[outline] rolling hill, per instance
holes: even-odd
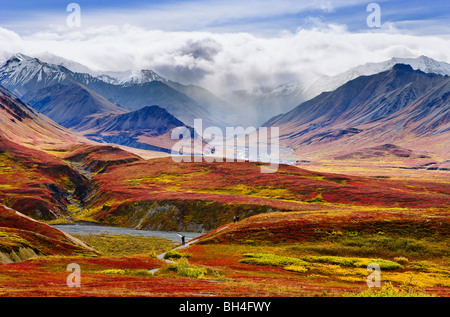
[[[76,215],[79,219],[148,230],[185,231],[208,231],[233,220],[233,215],[239,215],[241,219],[257,214],[277,211],[292,212],[310,212],[324,210],[342,212],[356,208],[363,209],[370,206],[382,209],[397,208],[419,209],[424,208],[436,208],[436,212],[446,209],[450,202],[450,198],[442,193],[448,192],[448,185],[439,183],[414,180],[409,181],[314,172],[293,166],[281,165],[277,173],[267,174],[260,174],[260,164],[250,162],[208,163],[174,163],[170,157],[148,160],[140,160],[125,164],[111,166],[101,173],[94,174],[91,181],[97,190],[84,202],[85,213]]]

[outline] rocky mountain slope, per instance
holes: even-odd
[[[0,136],[12,141],[19,143],[23,143],[31,146],[51,148],[63,144],[72,144],[82,142],[86,142],[87,140],[58,125],[47,117],[34,110],[18,98],[0,85],[0,126],[1,124]]]

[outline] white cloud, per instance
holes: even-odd
[[[379,62],[395,57],[415,57],[423,55],[442,61],[450,62],[450,42],[448,36],[425,36],[407,35],[399,33],[392,24],[376,31],[361,33],[349,33],[344,26],[333,25],[319,26],[309,29],[299,29],[296,33],[284,32],[272,37],[261,37],[247,33],[179,32],[172,32],[148,29],[129,25],[119,26],[108,26],[68,30],[63,28],[47,32],[43,31],[23,37],[7,29],[0,28],[0,58],[6,58],[18,51],[31,55],[38,54],[46,51],[81,63],[95,70],[120,70],[150,68],[171,79],[198,84],[219,93],[223,93],[230,89],[245,88],[261,85],[274,85],[296,79],[309,79],[318,75],[334,75],[345,71],[352,67],[369,62]]]

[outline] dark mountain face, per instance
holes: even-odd
[[[74,130],[82,133],[91,139],[98,142],[114,143],[140,149],[161,151],[170,153],[171,147],[176,140],[171,140],[171,132],[174,128],[185,126],[193,133],[193,129],[187,126],[164,109],[158,106],[149,106],[133,112],[113,115],[95,115],[86,117],[78,126],[73,127]]]
[[[33,108],[49,117],[56,122],[67,128],[71,128],[79,124],[86,116],[103,113],[114,114],[123,113],[126,111],[118,107],[102,97],[80,84],[76,84],[64,85],[58,84],[36,91],[32,91],[24,95],[23,99],[33,106]]]
[[[383,143],[401,142],[408,139],[428,137],[450,131],[449,122],[450,103],[448,99],[450,88],[450,79],[446,76],[425,73],[413,70],[409,65],[397,64],[391,70],[370,76],[362,76],[347,83],[332,92],[326,92],[298,106],[288,113],[270,119],[263,125],[280,127],[280,134],[287,143],[296,147],[305,150],[305,146],[315,146],[324,145],[329,151],[335,144],[336,148],[350,145],[355,146],[372,145],[378,142]]]
[[[165,84],[159,81],[153,81],[148,83],[118,86],[101,83],[94,83],[89,86],[101,95],[119,105],[132,111],[141,109],[147,106],[158,105],[164,108],[177,118],[192,126],[194,119],[200,118],[204,120],[205,124],[212,125],[221,125],[217,120],[213,118],[211,114],[192,99]]]
[[[156,135],[160,135],[166,133],[176,127],[185,126],[185,124],[173,116],[166,110],[158,106],[149,106],[136,111],[122,114],[114,115],[96,119],[97,131],[100,132],[123,131],[133,131],[144,130],[152,132]]]

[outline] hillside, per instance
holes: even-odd
[[[32,146],[50,148],[64,144],[73,144],[83,142],[87,142],[87,140],[58,125],[44,115],[38,113],[22,101],[1,86],[0,87],[0,123],[1,127],[0,134],[4,137],[15,142],[22,143]]]
[[[72,195],[77,193],[77,189],[82,188],[85,181],[83,176],[55,156],[62,147],[93,143],[88,140],[58,125],[43,115],[38,113],[9,92],[0,85],[0,203],[37,219],[47,219],[70,218],[67,208],[68,200]]]
[[[82,187],[85,181],[84,177],[65,163],[58,159],[54,156],[45,152],[20,145],[10,141],[0,135],[0,204],[6,205],[36,219],[44,219],[49,220],[53,219],[66,218],[70,219],[70,215],[67,210],[68,200],[74,194]]]
[[[50,226],[30,218],[6,206],[0,205],[0,265],[7,263],[18,262],[31,257],[50,255],[73,255],[78,254],[95,255],[95,251],[81,241]]]
[[[198,238],[200,244],[225,243],[244,243],[249,240],[255,243],[304,243],[325,240],[333,236],[333,232],[343,236],[349,236],[356,232],[361,236],[382,232],[389,235],[398,236],[404,235],[417,238],[433,237],[438,238],[444,238],[450,231],[450,222],[448,217],[428,217],[423,211],[419,211],[414,214],[407,214],[400,212],[390,212],[381,210],[367,211],[355,211],[350,212],[321,214],[317,213],[302,213],[298,212],[286,213],[281,212],[257,215],[230,225],[230,224],[220,227]]]

